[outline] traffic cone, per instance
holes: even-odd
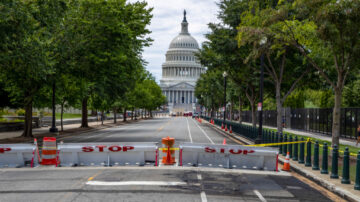
[[[224,129],[224,126],[222,122],[221,129]]]
[[[223,143],[223,145],[226,145],[226,138],[224,138]]]
[[[284,164],[282,170],[285,171],[290,171],[290,164],[289,157],[290,159],[289,154],[289,153],[288,151],[284,162]]]
[[[232,126],[230,124],[230,128],[229,132],[232,133]]]
[[[225,131],[228,131],[227,127],[227,123],[225,126]]]

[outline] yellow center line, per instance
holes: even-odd
[[[92,176],[88,178],[88,181],[91,181],[92,180],[97,176],[103,172],[101,171],[100,171],[96,173]]]

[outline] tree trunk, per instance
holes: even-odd
[[[81,128],[87,128],[88,126],[88,115],[87,106],[88,98],[86,97],[87,98],[83,98],[82,103],[82,119]]]
[[[24,137],[33,137],[32,132],[32,101],[27,101],[29,102],[25,104],[25,120],[24,131],[22,135]]]
[[[252,126],[255,127],[256,127],[256,109],[255,104],[256,106],[255,101],[252,101],[251,104],[252,119]]]
[[[233,121],[233,101],[231,101],[230,110],[230,121]]]
[[[336,145],[335,144],[339,146],[340,130],[340,120],[341,104],[342,90],[338,89],[340,88],[335,88],[337,89],[334,89],[335,93],[335,102],[333,110],[333,115],[332,134],[332,146]]]
[[[136,121],[137,119],[137,115],[136,108],[134,108],[135,118]]]
[[[117,117],[116,112],[117,114],[117,108],[115,107],[113,107],[114,119],[114,124],[118,123],[117,122]]]
[[[63,119],[64,105],[64,100],[61,104],[61,120],[60,118],[61,124],[61,131],[63,131]]]
[[[141,110],[141,118],[143,119],[144,118],[143,114],[143,110]]]
[[[126,122],[127,117],[126,108],[124,108],[123,115],[123,122]]]
[[[132,109],[131,120],[135,119],[134,118],[134,108]]]
[[[241,117],[242,113],[242,100],[240,95],[239,98],[239,122],[241,125],[242,121],[242,115]]]
[[[149,117],[152,118],[153,118],[152,112],[153,111],[149,110]]]
[[[283,132],[282,122],[283,106],[282,108],[281,97],[281,91],[280,93],[281,89],[280,84],[276,84],[276,98],[277,114],[277,131],[279,132]]]
[[[101,113],[101,125],[104,125],[104,110],[102,110]]]

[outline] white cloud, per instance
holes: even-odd
[[[161,78],[161,66],[164,61],[165,63],[165,54],[172,39],[177,36],[181,28],[180,24],[183,18],[183,10],[186,9],[187,13],[187,20],[189,23],[189,31],[198,42],[200,45],[205,39],[204,34],[208,33],[209,31],[207,24],[211,22],[219,22],[216,18],[218,12],[218,8],[216,4],[217,0],[145,0],[148,2],[149,6],[154,8],[152,13],[153,15],[152,22],[149,28],[152,32],[150,36],[154,41],[151,46],[144,49],[143,57],[148,62],[147,69],[149,71],[155,76],[158,82]],[[130,0],[130,2],[135,2],[138,0]]]

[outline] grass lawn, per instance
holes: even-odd
[[[80,118],[81,118],[81,114],[76,114],[64,113],[63,115],[63,119]],[[58,121],[61,117],[61,113],[56,113],[56,118]]]

